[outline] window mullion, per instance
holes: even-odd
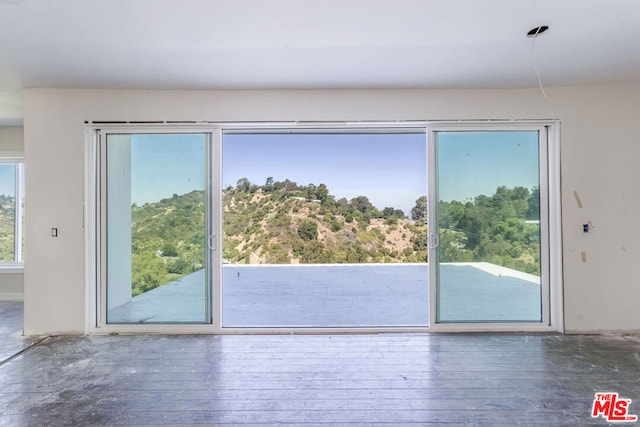
[[[23,209],[22,203],[23,197],[22,185],[23,175],[23,163],[15,163],[15,178],[14,182],[15,186],[14,213],[14,262],[18,263],[22,263],[22,233],[23,225],[22,221]]]

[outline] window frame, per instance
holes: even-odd
[[[21,156],[6,156],[0,155],[0,164],[5,165],[14,165],[15,169],[14,174],[14,193],[15,197],[14,216],[14,254],[13,261],[4,261],[0,260],[0,271],[4,273],[7,272],[22,272],[24,265],[23,242],[24,238],[23,234],[24,224],[24,208],[23,204],[25,191],[24,190],[24,158]]]
[[[188,123],[162,122],[146,124],[122,122],[117,123],[89,122],[85,125],[85,246],[85,279],[86,287],[85,334],[135,333],[157,333],[177,334],[192,333],[215,334],[354,333],[421,332],[495,332],[508,331],[531,332],[564,332],[563,307],[561,216],[560,181],[560,122],[556,120],[529,120],[433,121],[408,120],[404,121],[308,122],[212,122]],[[384,131],[384,129],[423,128],[428,140],[435,130],[452,130],[464,126],[471,126],[479,130],[487,130],[493,127],[505,128],[541,126],[548,128],[548,152],[546,158],[548,189],[547,209],[549,209],[549,249],[547,253],[549,266],[549,292],[550,306],[548,320],[539,324],[509,323],[457,323],[439,324],[430,319],[430,326],[405,328],[398,327],[274,328],[222,328],[220,298],[214,298],[212,309],[213,324],[194,324],[190,325],[168,324],[114,325],[104,323],[104,302],[102,278],[101,228],[103,211],[106,207],[101,204],[101,183],[104,179],[100,157],[100,132],[154,133],[181,132],[211,133],[218,145],[223,132],[261,132],[289,130],[318,132],[324,129],[328,132],[355,130]],[[220,191],[222,163],[212,164],[212,185]],[[221,292],[220,278],[217,271],[213,272],[212,295],[217,297]],[[429,304],[435,303],[435,284],[429,282]],[[213,232],[221,238],[221,221],[214,226]],[[214,202],[221,202],[219,194],[213,197]],[[427,158],[433,155],[427,147]],[[430,317],[436,308],[430,306]]]
[[[438,198],[436,136],[438,132],[476,132],[499,131],[539,131],[539,163],[541,226],[540,232],[542,307],[542,318],[540,322],[438,322],[436,317],[437,303],[437,279],[435,269],[430,269],[430,326],[432,332],[467,332],[551,330],[559,332],[564,332],[563,311],[562,268],[560,169],[560,122],[556,120],[496,122],[444,122],[434,123],[427,127],[428,136],[429,180],[429,207],[429,223],[434,224],[438,222],[436,205]],[[433,242],[435,236],[430,231],[429,236],[430,260],[435,253],[437,243]]]

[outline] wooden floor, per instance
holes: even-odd
[[[34,344],[45,337],[22,337],[23,312],[23,303],[11,301],[0,301],[0,364],[26,348]]]
[[[633,400],[629,413],[640,414],[640,336],[575,336],[507,334],[386,334],[376,335],[183,336],[136,336],[52,337],[34,345],[0,365],[0,425],[77,425],[282,425],[467,425],[606,425],[602,418],[592,419],[590,415],[595,391],[613,391]]]

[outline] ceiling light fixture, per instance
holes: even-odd
[[[534,38],[540,35],[548,30],[550,28],[547,26],[540,26],[532,29],[527,33],[527,37],[532,38]]]
[[[527,33],[527,37],[532,39],[531,44],[531,49],[530,53],[532,66],[537,77],[539,87],[543,96],[546,102],[548,99],[544,89],[541,77],[536,65],[534,55],[534,47],[535,39],[540,35],[548,30],[550,28],[547,26],[540,26],[532,29]]]

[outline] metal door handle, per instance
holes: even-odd
[[[215,242],[216,235],[214,234],[213,234],[209,236],[208,242],[208,246],[211,251],[216,251]]]
[[[439,245],[439,238],[437,234],[433,233],[429,235],[429,247],[432,249],[436,249]]]

